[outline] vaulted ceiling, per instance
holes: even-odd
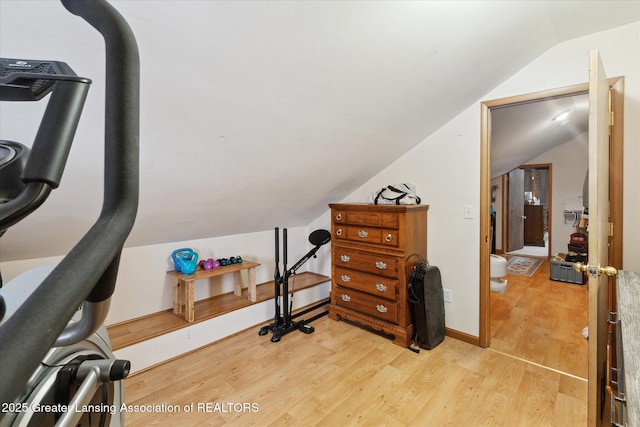
[[[138,40],[141,58],[141,196],[138,217],[127,245],[132,246],[235,234],[271,229],[275,225],[293,227],[307,224],[326,211],[328,203],[340,200],[531,61],[559,42],[639,20],[637,2],[575,1],[426,1],[408,2],[168,1],[112,1],[128,21]],[[62,60],[93,82],[62,183],[41,208],[2,237],[0,257],[2,261],[65,254],[93,223],[101,207],[104,69],[103,42],[90,26],[66,11],[59,2],[0,0],[0,56],[11,58]],[[1,103],[0,108],[0,138],[31,144],[46,102],[34,103]]]
[[[570,96],[559,97],[494,108],[492,109],[491,162],[491,179],[504,174],[547,151],[580,136],[588,138],[588,112],[589,102],[587,93]]]

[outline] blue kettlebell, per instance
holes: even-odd
[[[177,249],[172,252],[172,258],[174,265],[174,270],[177,272],[182,272],[179,260],[181,255],[184,253],[190,253],[194,251],[190,248],[179,248],[181,249]]]
[[[180,265],[180,269],[183,274],[192,274],[196,271],[197,267],[198,255],[196,252],[191,251],[186,253],[181,254],[178,261]]]

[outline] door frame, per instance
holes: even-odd
[[[524,248],[524,205],[525,201],[524,190],[524,170],[520,168],[515,168],[507,173],[506,198],[506,203],[503,203],[506,213],[506,221],[503,221],[506,225],[505,243],[504,248],[506,253]]]
[[[491,109],[508,105],[533,102],[560,97],[564,97],[578,94],[589,93],[589,83],[575,85],[503,98],[481,102],[480,199],[479,291],[479,335],[478,344],[482,347],[489,347],[491,338],[490,321],[490,256],[491,250],[490,227],[490,196],[491,192],[490,161],[491,119]],[[614,231],[611,241],[610,264],[618,268],[622,268],[623,194],[623,127],[624,77],[616,77],[608,79],[611,95],[611,108],[614,112],[615,120],[611,127],[610,184],[611,224]]]

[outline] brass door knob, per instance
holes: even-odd
[[[601,267],[596,267],[591,265],[578,262],[573,264],[573,269],[577,272],[587,272],[590,276],[595,277],[599,276],[600,274],[604,274],[610,277],[615,277],[618,273],[616,268],[611,266]]]

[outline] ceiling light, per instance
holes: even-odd
[[[568,117],[570,113],[570,110],[565,110],[557,115],[551,120],[559,122],[564,122]]]

